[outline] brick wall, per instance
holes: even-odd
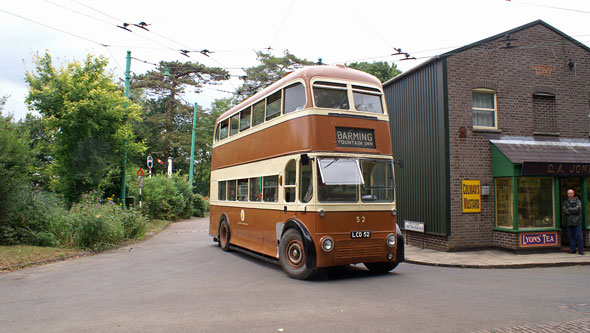
[[[517,48],[504,48],[507,42],[502,42],[502,38],[471,48],[448,57],[449,132],[451,183],[451,231],[446,248],[450,250],[496,246],[514,248],[514,237],[518,246],[518,236],[494,232],[494,190],[492,172],[491,145],[488,138],[490,134],[516,136],[532,136],[541,132],[561,133],[559,137],[588,138],[590,126],[589,116],[590,80],[590,53],[545,26],[538,24],[510,35],[517,40],[510,43]],[[473,129],[472,104],[472,91],[476,88],[486,88],[496,90],[498,132],[482,132]],[[467,179],[481,180],[481,185],[490,185],[490,195],[482,198],[482,214],[463,214],[461,203],[461,181]],[[552,91],[556,97],[532,97],[537,91]],[[459,133],[462,126],[468,130],[466,138],[460,138]],[[571,58],[577,64],[573,67],[567,66]]]

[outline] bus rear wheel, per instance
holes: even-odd
[[[279,261],[282,268],[291,278],[304,280],[310,278],[314,272],[314,269],[307,267],[306,261],[307,259],[307,255],[301,235],[296,229],[291,228],[286,231],[281,238]]]
[[[397,267],[399,263],[397,262],[380,262],[376,263],[363,263],[366,268],[375,273],[382,274],[386,273],[392,270]]]
[[[219,246],[223,251],[227,252],[231,249],[229,249],[230,239],[231,234],[230,232],[229,225],[225,219],[223,220],[222,220],[219,227],[218,242]]]

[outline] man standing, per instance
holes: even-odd
[[[581,204],[580,200],[576,197],[573,189],[569,189],[567,192],[569,198],[565,200],[562,205],[562,210],[566,215],[566,220],[568,228],[568,234],[570,242],[570,253],[576,253],[576,243],[577,245],[579,255],[584,255],[584,251],[582,230],[581,225],[582,220],[580,212],[581,212]]]

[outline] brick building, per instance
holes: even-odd
[[[588,219],[590,212],[590,48],[539,20],[437,56],[385,83],[384,88],[390,116],[395,168],[398,220],[410,243],[445,251],[492,247],[523,251],[540,247],[557,249],[568,242],[565,220],[560,207],[568,188],[574,188],[583,205],[583,230],[586,246],[588,242]]]

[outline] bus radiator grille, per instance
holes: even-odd
[[[336,242],[336,259],[359,258],[365,257],[369,257],[382,256],[383,252],[384,240],[347,240],[345,241],[340,241]]]

